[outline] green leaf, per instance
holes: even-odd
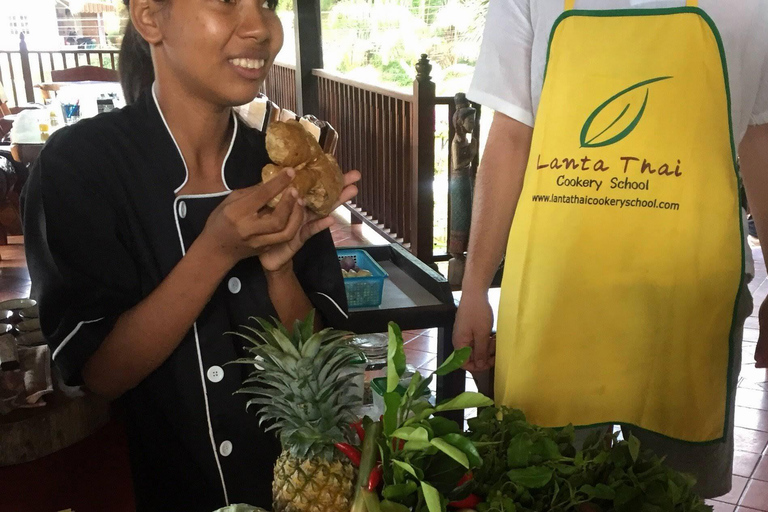
[[[436,407],[437,412],[460,410],[468,408],[487,407],[492,406],[494,401],[480,393],[474,392],[464,392],[456,397],[443,402]]]
[[[402,484],[398,484],[387,486],[383,489],[382,494],[385,499],[390,500],[400,500],[416,492],[417,488],[417,484],[414,481],[410,480]]]
[[[598,465],[602,465],[603,464],[610,458],[610,453],[612,452],[605,451],[601,451],[593,460],[593,462]]]
[[[636,462],[639,456],[640,452],[640,441],[633,435],[631,433],[628,442],[629,451],[633,462]]]
[[[409,440],[425,442],[429,442],[429,435],[426,429],[422,427],[416,427],[412,433]]]
[[[410,398],[414,397],[417,389],[422,380],[421,374],[417,371],[412,376],[408,387],[405,393],[401,402],[401,405],[404,405],[406,401]]]
[[[398,420],[397,415],[401,397],[396,391],[385,393],[384,398],[383,396],[385,408],[383,416],[384,430],[385,435],[391,436],[398,426],[397,424]]]
[[[561,443],[566,443],[573,444],[575,433],[575,428],[571,423],[565,427],[559,430],[557,434],[556,442]]]
[[[585,450],[597,447],[602,441],[603,431],[598,429],[594,430],[588,435],[583,444],[583,449]]]
[[[405,451],[410,451],[408,452],[417,451],[424,451],[432,448],[432,444],[428,441],[424,441],[412,440],[413,441],[408,441],[404,444],[403,449]]]
[[[528,468],[514,469],[510,470],[507,474],[508,478],[514,483],[530,489],[537,489],[545,486],[551,481],[553,474],[553,470],[550,468],[539,466],[526,467]]]
[[[615,499],[615,493],[614,489],[602,483],[598,483],[594,489],[594,493],[593,497],[598,499],[611,500]]]
[[[366,510],[370,512],[380,512],[380,504],[377,492],[370,492],[366,490],[362,490],[361,494],[364,500]]]
[[[534,442],[531,448],[531,455],[539,455],[544,461],[559,460],[561,456],[558,446],[551,438],[540,438]]]
[[[623,484],[615,490],[614,505],[618,508],[622,507],[625,505],[633,503],[634,500],[639,497],[642,493],[641,489],[624,484]]]
[[[662,76],[639,82],[619,92],[597,107],[590,115],[583,126],[580,136],[581,147],[587,148],[602,147],[617,143],[629,135],[636,127],[642,118],[648,102],[650,90],[649,85],[656,82],[671,79],[671,76]],[[636,98],[625,96],[640,88],[639,94],[635,94]],[[644,96],[641,106],[632,107],[633,99],[636,106],[642,96]],[[600,115],[605,111],[605,115]]]
[[[555,464],[555,468],[558,474],[566,476],[571,476],[579,472],[580,472],[580,468],[573,466],[565,464]]]
[[[668,488],[669,494],[674,504],[680,504],[681,500],[683,494],[682,489],[672,480],[668,480]]]
[[[421,485],[424,496],[425,501],[427,505],[429,512],[441,512],[443,511],[440,493],[436,489],[426,482],[421,482]]]
[[[310,339],[314,332],[315,315],[315,311],[316,310],[312,309],[307,316],[303,323],[300,324],[302,339],[306,340]]]
[[[411,509],[402,504],[390,501],[386,499],[380,503],[380,508],[381,512],[410,512]],[[414,490],[416,486],[414,483]]]
[[[448,434],[461,434],[461,429],[457,423],[440,416],[427,419],[433,431],[434,437],[442,437]]]
[[[471,347],[464,347],[453,352],[440,366],[434,373],[439,376],[443,376],[459,369],[464,365],[469,358],[471,353]]]
[[[410,474],[419,481],[419,478],[417,474],[415,469],[409,464],[403,461],[393,459],[392,462],[397,466],[404,470]]]
[[[392,433],[391,436],[400,439],[406,440],[410,440],[412,435],[416,428],[412,427],[401,427]]]
[[[394,322],[390,322],[388,330],[389,336],[388,342],[387,371],[387,393],[394,392],[398,385],[401,378],[405,371],[406,363],[406,357],[404,351],[402,334],[400,328]]]
[[[434,374],[431,374],[427,377],[421,379],[418,386],[414,392],[413,396],[418,398],[422,397],[427,393],[428,389],[434,378]]]
[[[408,426],[415,423],[419,423],[430,417],[437,409],[432,408],[429,403],[425,401],[426,402],[419,402],[418,407],[412,407],[412,411],[413,411],[415,415],[405,421],[404,425]]]
[[[463,466],[468,469],[470,468],[468,457],[463,451],[442,439],[441,438],[431,439],[431,444],[450,457]]]
[[[510,441],[507,452],[508,467],[513,468],[523,468],[528,466],[531,453],[532,442],[528,433],[523,433],[516,436]]]
[[[421,427],[416,428],[410,427],[401,427],[392,434],[392,437],[408,441],[404,446],[403,450],[410,451],[418,451],[425,450],[431,447],[429,440],[429,433],[425,428]]]
[[[452,433],[441,436],[443,440],[462,451],[467,457],[471,468],[477,468],[482,466],[483,461],[474,443],[462,434],[458,433]]]

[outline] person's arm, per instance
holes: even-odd
[[[260,261],[266,274],[270,299],[278,314],[280,321],[291,331],[294,321],[305,319],[314,306],[301,283],[311,281],[323,281],[327,276],[320,275],[329,269],[321,265],[311,267],[315,275],[304,275],[301,281],[294,270],[293,259],[303,247],[312,240],[318,241],[315,236],[333,225],[334,220],[331,216],[322,217],[305,209],[304,223],[293,239],[285,243],[276,245],[259,255]],[[357,195],[358,190],[355,184],[362,178],[358,171],[353,170],[344,174],[344,187],[336,204],[334,210]],[[313,255],[313,262],[320,263],[326,261],[327,251],[332,252],[331,261],[337,263],[334,247],[329,236],[326,244],[315,245],[310,249],[319,251]],[[321,315],[315,315],[315,330],[322,328]],[[340,307],[329,297],[336,308]],[[321,314],[327,312],[321,306]],[[299,203],[304,207],[304,202],[300,199]],[[339,270],[337,277],[341,275]]]
[[[265,271],[270,299],[282,323],[292,332],[294,321],[306,318],[313,306],[302,287],[293,269],[293,265],[289,263],[276,271]],[[322,327],[319,316],[315,316],[315,329],[317,330]]]
[[[765,261],[768,262],[768,124],[749,126],[739,148],[740,164],[741,170],[751,214],[754,220]],[[755,357],[758,368],[768,368],[768,299],[760,306],[759,315],[760,332]]]
[[[490,339],[493,317],[487,294],[504,254],[515,210],[521,193],[531,145],[532,128],[511,118],[497,112],[494,117],[482,161],[477,173],[468,256],[462,287],[462,297],[454,330],[454,346],[458,348],[469,346],[473,347],[472,357],[464,368],[470,371],[485,371],[493,365],[493,352]]]
[[[266,247],[292,239],[301,226],[303,213],[293,194],[286,193],[274,212],[258,217],[250,212],[257,212],[289,184],[291,176],[285,173],[268,183],[233,192],[211,215],[203,232],[191,246],[187,253],[156,289],[134,307],[120,315],[111,331],[83,367],[82,376],[87,387],[97,394],[110,398],[117,397],[136,386],[165,361],[177,347],[201,312],[228,271],[241,259],[258,254]]]

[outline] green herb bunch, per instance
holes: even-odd
[[[477,507],[478,512],[564,512],[573,510],[580,512],[707,512],[712,510],[692,491],[695,481],[692,477],[676,472],[663,465],[663,459],[641,449],[639,440],[632,435],[627,441],[619,441],[618,434],[601,436],[598,432],[585,441],[583,450],[575,450],[573,426],[562,429],[545,429],[528,424],[522,411],[501,407],[483,409],[478,417],[469,421],[470,436],[484,463],[474,471],[475,491],[486,500]]]

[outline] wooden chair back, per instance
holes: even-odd
[[[119,76],[117,71],[111,69],[92,66],[81,66],[72,68],[60,70],[55,70],[51,71],[51,78],[53,82],[69,82],[92,81],[115,82],[119,82]]]

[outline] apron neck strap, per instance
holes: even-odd
[[[565,5],[564,7],[565,11],[571,10],[573,9],[575,4],[575,0],[565,0]],[[686,0],[686,6],[689,7],[698,7],[698,0]]]

